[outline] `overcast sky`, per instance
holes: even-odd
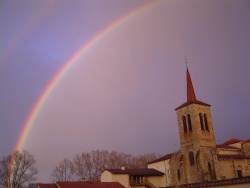
[[[153,152],[163,155],[179,149],[179,136],[175,108],[186,102],[186,72],[185,57],[187,57],[189,70],[191,75],[197,99],[211,105],[212,116],[215,132],[216,142],[220,143],[232,138],[247,139],[250,135],[250,0],[165,0],[121,23],[97,41],[63,76],[48,97],[39,111],[26,138],[23,148],[35,155],[39,172],[39,182],[51,182],[50,172],[65,157],[72,158],[75,154],[96,149],[105,149],[134,154],[147,154]],[[67,61],[73,55],[107,26],[125,17],[135,10],[139,10],[152,1],[142,0],[64,0],[60,1],[46,0],[9,0],[2,0],[0,4],[0,100],[0,157],[12,153],[27,119],[42,93]]]

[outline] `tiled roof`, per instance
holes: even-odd
[[[134,175],[149,176],[161,176],[165,174],[157,170],[153,169],[143,168],[139,168],[141,169],[123,169],[125,170],[119,169],[105,169],[108,171],[113,174],[123,174]]]
[[[109,187],[116,188],[125,188],[124,186],[117,182],[108,182],[92,181],[75,181],[69,182],[71,181],[67,181],[63,182],[57,182],[55,183],[59,186],[56,188],[111,188]]]
[[[233,138],[227,141],[220,145],[228,145],[240,142],[243,142],[243,140],[235,139],[237,138]]]
[[[245,140],[241,140],[236,138],[231,138],[233,139],[228,140],[225,142],[217,146],[227,146],[233,144],[243,142],[241,143],[246,143],[250,142],[250,139]]]
[[[216,148],[220,148],[231,149],[235,149],[239,150],[240,149],[232,146],[224,145],[216,145]]]
[[[246,176],[248,177],[239,178],[229,179],[215,181],[207,182],[197,183],[191,184],[187,184],[178,186],[178,188],[192,188],[209,187],[215,187],[229,185],[247,184],[250,184],[250,176]],[[173,188],[177,186],[167,186],[169,187],[165,187],[168,188]]]
[[[166,160],[171,158],[174,153],[170,153],[170,154],[165,155],[157,159],[147,163],[148,164],[150,164],[162,161]]]
[[[243,155],[217,155],[218,158],[227,158],[240,159],[250,159],[250,157],[247,157]]]
[[[246,139],[248,140],[245,140],[242,142],[246,143],[250,142],[250,139]]]
[[[209,104],[205,103],[198,100],[190,100],[192,101],[188,101],[183,104],[175,109],[176,110],[177,110],[184,107],[189,105],[192,104],[198,104],[208,106],[212,106]]]
[[[40,188],[58,188],[56,184],[45,184],[39,183],[38,186]]]

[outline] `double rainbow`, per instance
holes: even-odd
[[[25,123],[18,139],[17,143],[14,148],[14,151],[18,150],[22,150],[25,143],[26,138],[32,125],[43,105],[46,100],[53,91],[53,90],[62,77],[66,74],[66,72],[70,70],[70,68],[74,66],[82,56],[96,44],[97,44],[99,40],[106,36],[106,35],[120,26],[125,23],[128,22],[135,17],[157,6],[163,2],[165,1],[163,1],[154,0],[130,12],[124,16],[121,17],[107,26],[79,48],[64,64],[62,68],[58,71],[52,80],[46,87],[38,99],[31,111]]]

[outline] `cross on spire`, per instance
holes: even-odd
[[[185,60],[186,68],[188,68],[188,61],[186,57],[185,56]]]

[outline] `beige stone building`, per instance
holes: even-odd
[[[148,169],[155,169],[163,174],[156,177],[157,176],[146,176],[140,175],[141,180],[141,184],[134,185],[132,175],[127,173],[126,183],[119,181],[119,174],[113,174],[112,171],[104,171],[101,177],[101,181],[113,181],[112,177],[116,177],[114,180],[119,182],[126,187],[150,187],[145,184],[145,182],[150,182],[152,187],[178,186],[204,184],[206,182],[222,182],[222,184],[216,184],[219,186],[225,185],[228,179],[232,179],[231,183],[235,181],[237,185],[236,180],[242,178],[247,179],[246,181],[250,182],[250,140],[244,140],[232,139],[220,145],[216,145],[214,130],[210,109],[211,105],[201,101],[197,100],[189,71],[187,70],[186,74],[187,84],[187,101],[175,109],[177,114],[180,143],[180,150],[174,153],[168,154],[158,159],[148,163]],[[249,182],[248,185],[250,187]]]

